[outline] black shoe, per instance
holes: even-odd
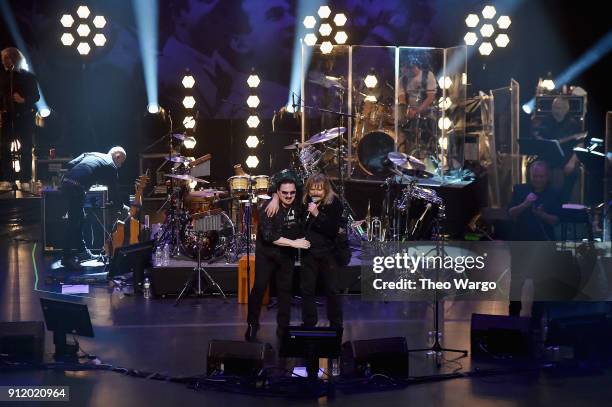
[[[244,336],[246,341],[251,342],[256,342],[257,340],[257,333],[259,329],[259,325],[255,325],[249,324],[246,331],[245,332]]]
[[[90,250],[86,248],[84,251],[79,252],[76,256],[78,262],[83,262],[97,258],[97,256],[93,254]]]
[[[66,257],[62,258],[61,263],[64,268],[68,270],[79,270],[81,267],[79,263],[72,257]]]

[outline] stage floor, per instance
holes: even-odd
[[[173,298],[147,300],[106,284],[92,284],[88,295],[60,295],[53,278],[68,272],[50,268],[56,259],[42,254],[38,221],[17,211],[3,220],[0,230],[0,321],[21,321],[42,320],[39,297],[48,297],[79,301],[88,305],[95,331],[95,338],[79,338],[81,348],[88,353],[97,355],[102,362],[117,366],[178,376],[189,376],[205,373],[207,344],[212,339],[242,340],[245,327],[246,305],[238,304],[234,295],[226,301],[216,297],[187,298],[175,308]],[[337,405],[426,406],[522,406],[531,405],[584,406],[607,405],[612,398],[611,370],[586,373],[573,371],[563,375],[551,374],[536,370],[515,372],[484,378],[458,379],[415,385],[398,391],[357,394],[337,393],[335,400],[297,400],[293,398],[257,398],[253,396],[212,391],[194,391],[181,384],[134,378],[111,372],[62,372],[42,371],[0,372],[0,385],[70,385],[71,402],[61,405],[92,406],[247,405],[318,405],[332,402]],[[343,340],[406,336],[410,349],[426,345],[433,317],[431,304],[414,302],[365,302],[357,295],[344,295],[345,330]],[[503,314],[508,304],[489,302],[446,302],[443,311],[443,345],[461,349],[470,349],[470,317],[473,312]],[[470,356],[459,359],[448,353],[439,370],[434,360],[422,354],[412,354],[409,359],[411,376],[418,376],[494,367],[498,369],[515,368],[516,364],[498,364],[475,362]],[[260,339],[279,349],[275,334],[275,309],[264,308]],[[46,351],[49,359],[53,351],[52,337],[47,332]],[[292,308],[292,322],[300,323],[300,309],[297,305]],[[299,361],[283,361],[286,367]],[[325,316],[324,308],[319,308],[320,318]]]

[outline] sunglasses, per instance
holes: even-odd
[[[281,194],[287,196],[292,196],[296,194],[296,191],[280,191]]]

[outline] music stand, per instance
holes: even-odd
[[[279,354],[280,357],[297,357],[304,358],[306,362],[306,366],[309,379],[316,380],[318,371],[318,360],[320,357],[327,358],[339,358],[343,331],[343,328],[319,327],[293,327],[289,326],[285,331],[280,343]]]
[[[134,290],[142,290],[142,286],[144,279],[144,270],[151,265],[151,258],[155,244],[155,240],[150,240],[145,242],[129,245],[117,248],[111,260],[107,279],[111,280],[115,277],[133,272]]]
[[[547,157],[547,161],[552,163],[561,164],[565,162],[565,154],[562,149],[558,140],[539,139],[529,138],[518,139],[520,155],[534,155]]]
[[[603,175],[605,168],[605,164],[606,156],[604,153],[586,148],[581,147],[577,147],[573,149],[573,150],[579,160],[584,166],[589,173],[599,175]]]
[[[55,360],[68,361],[76,362],[78,359],[79,342],[74,338],[74,343],[67,343],[66,335],[70,334],[88,337],[94,337],[93,329],[87,305],[55,300],[44,298],[40,298],[41,307],[43,312],[46,326],[48,330],[53,332],[55,348],[55,352],[54,356]]]

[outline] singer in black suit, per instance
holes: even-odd
[[[37,81],[34,75],[27,71],[27,65],[23,55],[16,47],[4,48],[0,53],[3,67],[0,71],[0,150],[2,166],[2,179],[12,181],[18,179],[23,182],[29,182],[32,177],[32,159],[33,137],[35,125],[35,104],[40,98]],[[18,140],[21,148],[12,155],[10,150],[11,144],[14,140]],[[16,174],[12,167],[13,158],[19,156],[20,170]]]
[[[301,260],[301,273],[302,315],[304,325],[311,327],[317,325],[318,319],[315,291],[318,278],[322,279],[325,295],[327,299],[327,316],[331,327],[341,328],[343,323],[342,304],[339,286],[339,268],[334,256],[335,246],[335,240],[340,227],[343,208],[340,200],[334,192],[328,179],[324,174],[315,174],[308,178],[304,190],[304,202],[307,206],[307,215],[304,226],[306,239],[311,243],[310,249],[303,252]]]
[[[277,336],[282,337],[290,322],[291,298],[291,287],[296,253],[296,249],[307,249],[311,244],[304,238],[302,221],[303,216],[301,203],[296,199],[297,195],[296,181],[290,178],[284,178],[277,182],[275,205],[281,202],[273,216],[265,216],[266,207],[274,201],[271,200],[259,209],[259,221],[257,230],[254,283],[249,295],[247,321],[248,325],[245,334],[246,341],[256,341],[259,328],[259,322],[263,297],[266,289],[273,275],[275,275],[278,301],[277,326]]]
[[[544,161],[536,161],[529,167],[529,184],[523,184],[515,185],[508,213],[513,222],[513,241],[535,241],[542,242],[555,240],[554,231],[554,226],[558,223],[561,206],[560,194],[550,186],[550,169]],[[511,252],[511,273],[510,302],[509,313],[513,316],[520,316],[521,306],[520,295],[525,280],[536,276],[537,270],[545,269],[538,262],[549,259],[548,246],[544,243],[536,245],[522,245],[515,250]],[[535,284],[538,279],[534,279]],[[533,288],[537,291],[537,287]]]

